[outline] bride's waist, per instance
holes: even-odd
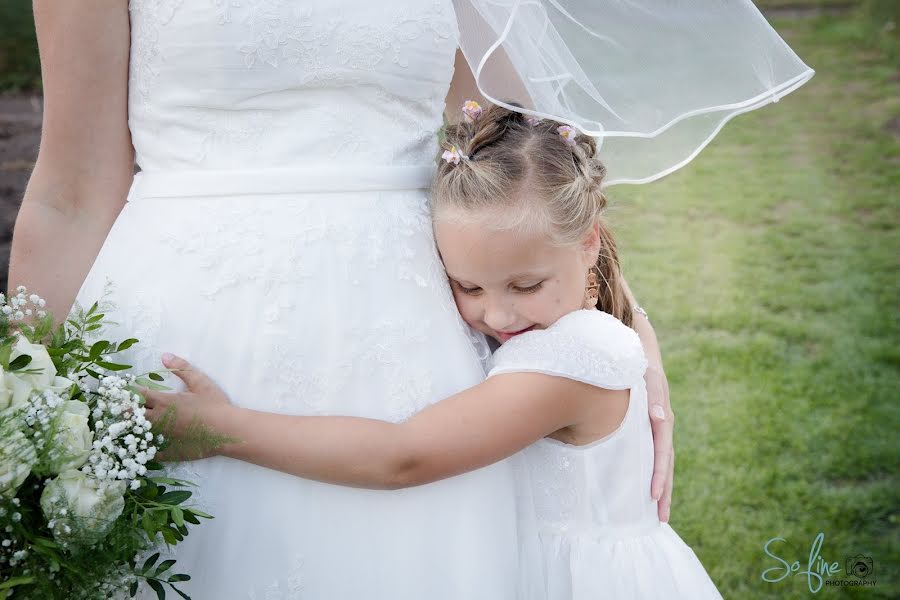
[[[369,192],[399,190],[422,190],[430,187],[434,172],[434,165],[412,165],[406,166],[309,164],[304,166],[290,167],[215,170],[172,170],[142,171],[136,174],[128,196],[129,201],[140,199],[184,197],[199,197],[352,192]]]

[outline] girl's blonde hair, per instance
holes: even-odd
[[[498,229],[526,228],[541,230],[563,245],[578,244],[595,224],[599,225],[601,248],[596,266],[600,274],[598,308],[618,318],[628,326],[632,326],[632,309],[625,294],[614,238],[600,217],[608,202],[600,187],[607,170],[596,156],[597,145],[593,138],[573,131],[574,139],[568,140],[560,134],[561,123],[550,120],[535,121],[518,112],[492,105],[475,118],[447,126],[442,147],[460,156],[457,163],[440,160],[433,191],[433,209],[435,221],[467,213],[493,217]]]

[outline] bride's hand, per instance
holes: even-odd
[[[209,433],[216,434],[210,427],[210,416],[230,405],[229,399],[223,390],[206,374],[196,369],[183,358],[165,353],[161,362],[185,383],[187,389],[181,392],[163,392],[139,387],[139,392],[145,397],[145,417],[155,425],[160,423],[164,426],[163,435],[170,440],[177,442],[185,442],[183,449],[190,448],[188,456],[168,450],[161,455],[161,460],[172,460],[184,458],[196,459],[217,454],[214,447],[204,447],[202,441],[193,438]]]
[[[674,418],[670,402],[668,381],[662,366],[651,361],[645,375],[648,394],[648,401],[654,445],[654,470],[651,483],[651,496],[658,500],[658,513],[660,521],[667,522],[670,514],[674,474],[675,455],[673,442]]]

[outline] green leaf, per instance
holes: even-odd
[[[152,380],[159,382],[165,380],[162,376],[155,372],[150,372],[149,374],[148,372],[148,377]]]
[[[32,362],[32,358],[30,355],[22,354],[15,359],[9,363],[9,370],[14,371],[23,368]]]
[[[179,526],[183,526],[184,524],[183,510],[178,507],[174,507],[171,512],[172,519],[175,524]]]
[[[180,490],[176,491],[172,491],[164,493],[158,500],[159,503],[174,505],[180,504],[190,498],[192,494],[192,492],[184,490]]]
[[[90,360],[95,360],[99,358],[106,349],[110,346],[110,342],[106,340],[100,340],[91,346],[89,353]]]
[[[129,348],[134,344],[139,342],[139,340],[134,338],[129,338],[120,343],[117,348],[117,352],[123,351]]]
[[[166,485],[179,485],[177,486],[194,485],[192,483],[182,480],[166,477],[149,477],[148,480],[155,483]]]
[[[177,539],[176,534],[172,529],[167,527],[160,530],[163,537],[167,544],[172,545],[176,545],[179,540]]]
[[[187,574],[175,574],[171,576],[166,580],[170,583],[189,581],[191,580],[191,576]]]
[[[146,574],[149,570],[150,567],[154,565],[161,555],[159,553],[155,553],[149,557],[145,562],[141,570],[141,574]]]
[[[161,530],[163,528],[168,524],[169,520],[169,515],[168,511],[164,510],[156,510],[153,514],[153,518],[156,528]]]
[[[143,513],[142,522],[142,526],[144,530],[147,534],[149,539],[152,541],[154,540],[157,529],[152,517],[152,514],[149,510]]]
[[[15,577],[0,583],[0,590],[6,590],[11,589],[19,585],[26,585],[34,582],[34,577]]]
[[[172,584],[171,588],[183,598],[186,600],[191,600],[191,597],[173,585]]]
[[[96,361],[97,365],[106,369],[114,371],[118,371],[125,370],[132,367],[129,365],[115,363],[104,361]]]
[[[130,597],[134,597],[136,595],[138,587],[138,580],[134,580],[130,586],[129,591],[129,595]]]
[[[99,329],[102,328],[102,324],[94,324],[88,326],[85,331],[88,332],[94,331]]]
[[[214,517],[213,516],[201,511],[191,507],[190,512],[199,517],[209,519],[213,519]]]
[[[104,318],[104,314],[100,313],[100,314],[95,315],[86,320],[86,323],[96,323],[100,322]]]
[[[191,510],[185,510],[183,515],[184,521],[195,525],[199,525],[200,523],[199,519],[195,516]]]
[[[147,581],[150,586],[156,593],[159,600],[165,600],[165,592],[160,582],[154,579],[148,579]]]
[[[161,563],[158,567],[155,572],[154,577],[159,577],[163,573],[170,569],[177,561],[173,559],[169,559]]]
[[[93,304],[89,309],[85,315],[85,317],[87,317],[94,313],[94,311],[98,308],[99,302],[97,301],[93,303]]]

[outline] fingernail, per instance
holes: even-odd
[[[167,352],[162,355],[162,359],[164,362],[168,362],[174,359],[175,358],[173,354]]]
[[[665,420],[665,411],[660,405],[656,405],[652,407],[651,411],[654,417],[661,420]]]

